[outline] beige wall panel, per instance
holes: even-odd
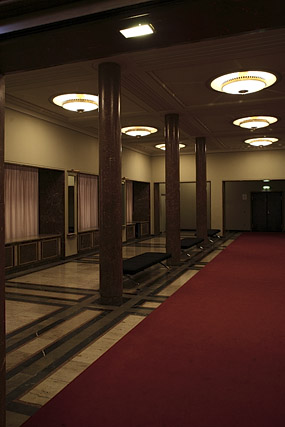
[[[151,182],[151,161],[150,157],[128,149],[124,148],[122,154],[122,177],[126,177],[127,179],[145,182]]]
[[[5,145],[5,161],[15,163],[43,167],[59,169],[73,169],[91,173],[98,174],[99,167],[98,150],[98,143],[96,139],[72,130],[45,121],[22,113],[7,109],[6,120]]]
[[[271,179],[285,179],[285,151],[280,150],[272,151],[259,150],[255,152],[207,154],[207,180],[211,182],[211,228],[223,228],[222,186],[222,181],[241,180],[261,180],[266,178]],[[180,166],[180,171],[181,181],[195,181],[196,177],[195,164],[195,155],[181,155]],[[152,178],[153,182],[164,182],[165,177],[164,168],[164,157],[156,157],[152,159]]]

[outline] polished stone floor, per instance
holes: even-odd
[[[184,252],[181,257],[181,265],[167,269],[158,264],[134,276],[134,281],[124,277],[123,305],[119,306],[102,306],[99,302],[99,257],[97,253],[81,256],[76,259],[36,271],[6,277],[6,321],[7,343],[7,427],[18,427],[28,418],[140,322],[224,249],[236,236],[232,234],[221,238],[217,238],[202,250],[197,248],[191,249],[188,256]],[[145,252],[153,251],[165,252],[165,236],[160,236],[132,242],[123,246],[123,259]],[[181,237],[189,236],[189,233],[182,233]]]

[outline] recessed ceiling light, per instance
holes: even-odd
[[[59,95],[53,98],[53,103],[65,109],[76,112],[80,113],[87,112],[97,109],[99,104],[99,100],[98,96],[93,95],[89,94],[82,94],[73,93],[69,94],[65,94]]]
[[[152,34],[154,31],[153,27],[149,24],[140,24],[140,25],[125,29],[120,30],[121,34],[126,38],[138,37],[150,34]]]
[[[266,146],[270,145],[275,142],[278,141],[278,138],[275,138],[261,137],[259,138],[254,138],[245,140],[244,142],[257,147]]]
[[[254,129],[261,128],[268,126],[271,124],[275,123],[278,119],[276,117],[268,116],[255,116],[251,117],[244,117],[233,121],[233,124],[241,127],[254,130]]]
[[[157,148],[163,150],[167,149],[166,148],[165,144],[158,144],[154,146]],[[181,143],[179,143],[179,149],[185,148],[186,146],[185,144]]]
[[[215,79],[211,83],[211,87],[215,90],[231,94],[243,95],[248,94],[259,91],[275,83],[278,78],[273,74],[268,72],[260,71],[244,71],[240,72],[236,72],[223,75]]]
[[[126,134],[126,135],[135,137],[140,138],[140,137],[149,135],[149,134],[157,132],[158,129],[153,127],[145,126],[128,126],[130,127],[125,127],[121,129],[122,133]]]
[[[270,180],[268,179],[264,179],[263,182],[265,183],[266,182],[270,182]]]

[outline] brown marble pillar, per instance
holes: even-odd
[[[206,169],[206,141],[204,137],[197,137],[196,140],[196,222],[197,236],[203,238],[205,243],[209,243],[207,235],[207,208]]]
[[[5,264],[5,243],[4,220],[4,116],[5,94],[5,82],[4,77],[0,75],[0,426],[5,426],[5,412],[6,414],[5,393],[6,388],[5,385],[6,365],[5,336],[5,270],[4,272]]]
[[[160,200],[159,187],[159,183],[154,183],[154,235],[159,235],[160,233]]]
[[[171,258],[169,263],[172,265],[176,265],[180,263],[180,255],[181,251],[180,244],[180,184],[179,161],[179,118],[178,114],[169,114],[165,116],[165,139],[166,149],[165,166],[166,188],[166,251],[171,253]]]
[[[120,97],[120,66],[115,63],[110,63],[106,62],[99,65],[99,189],[100,193],[99,198],[99,219],[100,241],[100,292],[102,304],[112,304],[119,305],[122,301],[122,209],[121,172],[121,150]]]

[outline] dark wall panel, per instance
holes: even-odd
[[[133,181],[133,222],[142,221],[150,221],[150,185],[149,183]]]
[[[62,234],[62,254],[64,254],[64,232],[65,228],[64,189],[64,172],[55,170],[43,169],[39,169],[39,230],[40,234]]]

